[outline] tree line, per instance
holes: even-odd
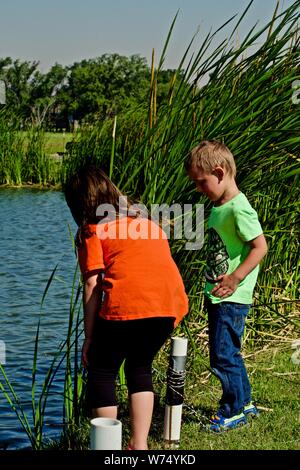
[[[39,71],[39,61],[22,61],[18,59],[14,60],[10,57],[0,58],[0,79],[5,83],[6,97],[6,106],[10,116],[18,116],[22,126],[31,125],[42,127],[48,130],[72,129],[74,125],[101,120],[119,113],[133,106],[148,104],[150,90],[151,70],[147,63],[146,59],[138,55],[127,57],[116,54],[104,54],[99,57],[76,62],[69,66],[63,66],[56,63],[45,73]],[[160,71],[158,78],[158,86],[157,103],[161,102],[168,96],[169,85],[176,71],[169,69]]]

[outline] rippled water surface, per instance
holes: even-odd
[[[1,188],[0,193],[0,304],[0,342],[6,346],[5,370],[18,395],[31,423],[31,395],[32,363],[35,337],[40,311],[40,303],[48,280],[54,268],[58,263],[56,274],[45,299],[41,317],[40,346],[38,357],[38,383],[41,384],[53,355],[66,335],[72,282],[76,262],[69,233],[68,223],[74,234],[75,226],[61,192],[48,190],[14,189]],[[27,437],[15,415],[0,391],[0,448],[22,448],[30,445]],[[48,403],[45,422],[45,434],[50,437],[57,436],[61,430],[63,381],[61,373],[55,380]],[[0,373],[0,382],[4,381]]]

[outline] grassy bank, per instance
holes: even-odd
[[[17,148],[17,159],[14,167],[10,167],[11,172],[6,168],[3,172],[3,180],[0,186],[5,187],[16,187],[42,189],[49,189],[61,190],[61,184],[64,177],[64,166],[63,162],[66,151],[67,144],[74,138],[74,134],[63,132],[44,132],[32,129],[28,132],[15,132],[15,144],[11,146],[12,153]],[[12,154],[9,158],[13,158]]]
[[[31,129],[26,132],[16,130],[16,124],[10,121],[4,111],[0,115],[0,184],[3,186],[15,186],[19,187],[33,185],[43,187],[59,186],[64,177],[63,160],[57,153],[54,155],[49,153],[56,149],[65,147],[65,143],[61,140],[63,137],[49,136],[42,131],[37,129]]]
[[[46,132],[45,135],[45,144],[44,148],[47,155],[51,155],[59,153],[63,153],[66,152],[66,147],[67,143],[71,141],[73,139],[73,135],[72,133],[62,132]]]
[[[291,358],[293,351],[290,341],[271,348],[244,352],[246,363],[253,389],[253,395],[260,410],[260,417],[253,419],[249,419],[246,426],[220,434],[215,434],[207,431],[206,427],[209,422],[209,418],[216,409],[221,393],[220,384],[205,366],[206,359],[201,360],[197,357],[188,360],[185,393],[185,402],[183,410],[180,446],[180,450],[300,450],[300,403],[298,398],[300,382],[300,365],[292,362]],[[167,347],[155,361],[156,377],[156,400],[153,421],[150,433],[149,444],[150,450],[164,450],[163,433],[165,387],[164,381],[167,364]],[[69,435],[70,439],[66,436],[60,441],[47,442],[50,449],[65,449],[69,447],[77,449],[87,449],[89,445],[89,425],[87,420],[81,427],[77,428],[76,433]],[[123,448],[126,449],[129,436],[130,423],[127,405],[123,404],[120,408],[119,417],[123,426]]]
[[[207,433],[205,427],[211,414],[217,407],[217,403],[220,397],[220,385],[215,378],[199,368],[199,376],[195,375],[194,369],[187,381],[186,394],[186,400],[187,406],[184,413],[181,444],[181,448],[186,449],[225,450],[282,450],[295,449],[300,450],[300,403],[298,397],[300,382],[300,365],[291,361],[292,350],[291,343],[287,342],[285,346],[281,344],[270,349],[252,352],[245,352],[246,363],[253,389],[253,396],[260,409],[260,417],[249,421],[249,425],[221,435]]]
[[[0,140],[2,147],[0,152],[3,165],[1,175],[1,181],[0,186],[5,187],[30,187],[44,189],[54,188],[55,189],[61,189],[61,184],[64,177],[63,162],[66,151],[67,144],[75,138],[74,134],[63,132],[46,132],[31,129],[29,132],[3,129],[1,135],[1,115],[0,117]]]

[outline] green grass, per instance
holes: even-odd
[[[65,132],[64,133],[58,132],[57,133],[53,132],[46,132],[45,135],[45,145],[44,147],[45,153],[49,155],[61,152],[65,152],[66,150],[66,144],[72,140],[74,134]]]
[[[66,144],[71,141],[73,137],[73,133],[67,132],[43,132],[43,150],[46,155],[52,155],[58,153],[64,153],[66,150]],[[23,145],[25,150],[26,150],[30,141],[31,137],[30,133],[26,131],[19,133],[23,141]]]
[[[249,420],[246,426],[220,434],[216,434],[206,431],[205,427],[209,421],[209,416],[216,410],[221,393],[221,388],[219,382],[209,371],[206,367],[207,360],[200,355],[188,360],[184,404],[182,419],[180,450],[300,450],[300,403],[299,399],[300,373],[300,365],[294,364],[291,360],[292,353],[291,342],[269,349],[245,353],[247,366],[253,390],[253,396],[260,410],[260,417]],[[152,424],[149,437],[149,450],[164,450],[163,431],[165,386],[164,380],[168,357],[168,345],[161,351],[154,364],[156,371],[156,400]],[[89,422],[87,418],[81,426],[77,427],[65,434],[57,441],[49,441],[46,447],[52,449],[87,449],[89,445]],[[130,433],[130,425],[127,401],[120,405],[118,418],[122,421],[123,431],[123,449],[126,449]]]
[[[245,353],[246,359],[246,364],[252,386],[254,398],[261,410],[260,416],[255,419],[249,420],[249,424],[241,428],[219,434],[207,432],[205,428],[208,422],[209,417],[217,408],[221,392],[219,381],[205,368],[203,362],[196,358],[188,366],[187,378],[185,390],[185,406],[183,412],[180,449],[195,450],[300,450],[300,404],[299,397],[300,375],[300,364],[293,364],[291,357],[293,351],[290,341],[283,345],[270,349]],[[154,435],[152,432],[150,444],[152,449],[162,449],[161,429],[163,424],[162,407],[155,414],[154,425]]]

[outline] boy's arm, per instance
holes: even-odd
[[[211,292],[214,296],[221,298],[225,298],[233,294],[237,288],[239,284],[260,262],[266,254],[268,249],[267,244],[265,238],[263,234],[254,239],[249,242],[250,247],[250,251],[248,255],[244,261],[239,266],[234,272],[229,275],[223,275],[218,277],[216,281],[220,281],[217,285]]]
[[[82,350],[82,363],[85,368],[88,364],[87,357],[87,353],[91,342],[96,318],[100,308],[102,293],[102,283],[101,276],[99,271],[92,271],[89,275],[85,280],[84,284],[83,295],[84,319],[84,327],[85,339]]]

